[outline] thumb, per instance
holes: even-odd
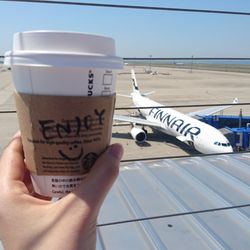
[[[83,200],[86,205],[87,203],[90,208],[95,209],[99,209],[103,201],[114,182],[118,176],[119,170],[120,161],[123,155],[123,149],[122,145],[118,144],[114,144],[109,146],[105,152],[98,158],[91,170],[80,186],[76,190],[69,194],[64,198],[68,199],[72,199],[76,202],[77,200],[82,203]]]
[[[25,166],[24,161],[23,150],[20,132],[17,132],[8,145],[4,151],[1,158],[0,163],[1,166],[0,171],[1,182],[4,181],[22,180],[24,176],[25,172]]]

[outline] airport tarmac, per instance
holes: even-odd
[[[145,74],[145,67],[135,67],[137,81],[141,92],[147,92],[156,91],[148,97],[164,105],[189,105],[216,104],[231,103],[237,97],[240,103],[249,102],[250,84],[250,74],[222,72],[215,71],[182,69],[166,68],[162,67],[152,68],[153,72],[158,71],[157,75]],[[190,149],[187,145],[180,142],[175,138],[159,132],[152,132],[152,130],[147,128],[148,132],[148,141],[141,145],[134,142],[129,133],[131,127],[127,124],[123,126],[113,126],[113,135],[112,142],[119,142],[123,144],[125,148],[125,152],[124,159],[148,158],[155,157],[167,157],[189,155],[198,153]],[[122,73],[118,75],[117,86],[117,93],[128,94],[131,92],[131,84],[130,71],[131,67],[125,67]],[[224,114],[231,115],[238,115],[241,108],[244,115],[250,115],[250,106],[234,106],[224,111]],[[132,105],[132,100],[118,95],[117,100],[116,107],[127,107]],[[194,108],[177,108],[177,110],[186,113],[193,111],[208,108],[206,107],[196,107]],[[133,114],[136,110],[119,111],[115,114]]]
[[[148,92],[155,91],[149,98],[165,105],[218,104],[227,103],[231,103],[236,96],[241,103],[249,102],[250,84],[250,74],[244,73],[222,72],[202,70],[197,70],[157,67],[151,69],[159,73],[154,75],[145,73],[145,67],[136,65],[135,70],[138,84],[142,92]],[[154,132],[148,127],[148,141],[140,145],[133,140],[130,135],[130,125],[126,123],[119,124],[115,122],[113,129],[112,143],[117,142],[121,143],[125,148],[124,160],[142,158],[179,156],[193,154],[194,152],[188,146],[169,136],[158,132]],[[16,113],[7,113],[15,110],[15,105],[13,97],[13,87],[10,72],[0,68],[0,153],[18,128]],[[117,93],[129,95],[131,92],[131,82],[130,71],[131,67],[125,66],[123,70],[118,73],[117,80]],[[241,108],[244,115],[250,115],[250,106],[235,106],[223,112],[226,114],[238,115]],[[116,107],[131,107],[133,103],[131,99],[117,95]],[[115,114],[126,114],[128,115],[136,113],[136,110],[116,110]],[[178,108],[179,111],[186,113],[199,109],[203,109],[206,107],[198,108]]]

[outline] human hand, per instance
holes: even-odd
[[[33,190],[28,171],[25,165],[20,134],[16,134],[3,153],[0,162],[0,237],[6,249],[19,249],[17,250],[28,249],[68,249],[95,249],[96,239],[96,224],[98,213],[106,195],[110,189],[118,175],[119,169],[119,164],[123,154],[123,149],[121,145],[117,144],[111,145],[97,160],[87,177],[78,188],[58,201],[53,203],[47,200],[32,196]]]

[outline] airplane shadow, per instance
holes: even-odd
[[[127,133],[115,132],[117,133],[112,133],[112,138],[123,139],[129,139],[133,140],[130,134],[131,133]],[[153,146],[147,141],[143,142],[139,143],[141,142],[137,142],[135,141],[136,144],[140,147],[149,147]]]
[[[143,142],[139,143],[141,142],[134,142],[140,147],[151,147],[152,145],[147,141]]]
[[[123,139],[132,139],[131,135],[128,133],[123,133],[119,132],[119,134],[117,131],[116,133],[112,133],[112,138]]]
[[[165,134],[157,130],[153,129],[153,133],[152,134],[148,134],[148,140],[153,141],[160,142],[168,144],[168,146],[175,148],[179,148],[186,152],[188,154],[193,155],[202,154],[195,149],[185,143],[184,143],[180,141],[174,137],[170,135]]]
[[[152,131],[154,132],[148,132],[147,135],[147,141],[142,143],[134,142],[140,147],[152,147],[152,143],[151,145],[150,142],[157,142],[164,143],[168,144],[168,146],[176,148],[179,148],[186,152],[187,154],[194,155],[200,154],[198,151],[184,143],[180,142],[179,140],[172,136],[168,135],[156,130]],[[115,132],[117,133],[113,133],[112,136],[113,138],[122,139],[129,139],[133,140],[130,134],[131,133],[127,133]]]

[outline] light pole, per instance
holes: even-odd
[[[151,65],[152,55],[149,55],[150,59],[149,70],[150,74],[152,72],[151,67]]]

